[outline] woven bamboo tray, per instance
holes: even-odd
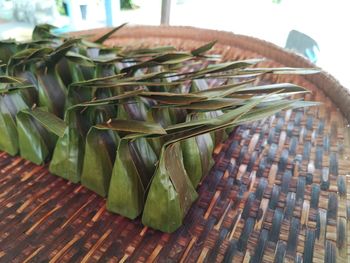
[[[171,235],[143,227],[140,220],[132,220],[107,212],[103,199],[80,185],[76,185],[50,174],[46,166],[38,166],[18,157],[11,157],[0,151],[0,262],[223,262],[350,262],[350,233],[348,224],[350,217],[350,171],[350,96],[349,92],[325,72],[316,75],[267,77],[270,82],[291,82],[305,86],[312,91],[305,99],[324,102],[321,107],[282,112],[268,119],[236,128],[227,141],[216,148],[214,154],[216,162],[210,173],[199,186],[199,197],[186,216],[183,227]],[[206,42],[219,40],[214,50],[225,58],[236,59],[255,57],[265,57],[269,59],[264,65],[272,66],[313,67],[306,60],[263,41],[230,33],[181,27],[126,27],[119,32],[106,43],[111,45],[148,46],[171,44],[181,49],[190,49]],[[98,36],[107,30],[79,32]]]

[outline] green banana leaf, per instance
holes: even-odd
[[[94,42],[98,44],[102,44],[105,41],[117,31],[124,27],[127,23],[124,23],[119,26],[115,28],[114,28],[105,34],[101,36],[96,40]]]
[[[79,183],[82,169],[84,148],[84,141],[79,131],[75,128],[67,127],[63,136],[64,137],[59,138],[56,144],[51,161],[49,167],[49,171],[54,174],[66,179],[74,183]]]
[[[184,160],[183,160],[186,171],[191,181],[193,186],[196,187],[200,181],[203,175],[202,169],[201,156],[197,143],[196,138],[190,138],[181,142],[181,147]]]
[[[15,54],[18,50],[18,46],[16,42],[12,40],[3,40],[1,41],[0,42],[0,59],[1,63],[7,64],[13,54]]]
[[[165,232],[173,232],[181,225],[183,219],[196,196],[194,188],[186,172],[180,150],[179,142],[196,136],[203,135],[218,129],[222,129],[228,126],[256,120],[268,116],[283,109],[294,108],[306,106],[314,106],[314,103],[306,102],[291,101],[287,103],[284,101],[278,104],[272,102],[270,107],[253,109],[265,99],[261,98],[248,104],[232,112],[226,113],[219,117],[217,122],[209,120],[196,121],[202,123],[198,127],[196,123],[190,122],[186,125],[182,124],[180,126],[186,129],[174,136],[169,136],[170,140],[164,144],[162,150],[157,168],[152,180],[149,192],[146,201],[142,219],[143,224]],[[172,129],[177,130],[175,127],[179,125],[174,125]]]
[[[37,25],[34,29],[32,35],[32,39],[35,40],[52,39],[59,38],[59,37],[51,32],[51,30],[56,28],[57,27],[47,24],[40,24],[42,25]]]
[[[57,65],[57,71],[61,79],[66,87],[67,87],[72,83],[79,82],[83,81],[87,79],[91,79],[93,76],[93,70],[92,70],[88,67],[84,67],[80,65],[70,61],[65,57],[61,59]],[[90,69],[90,70],[88,70],[89,74],[85,75],[86,69]]]
[[[65,118],[66,122],[65,122],[51,113],[41,111],[36,108],[31,113],[42,126],[45,129],[55,134],[59,137],[55,146],[49,169],[54,174],[59,175],[64,178],[71,180],[73,182],[78,182],[80,178],[81,165],[82,161],[82,154],[84,150],[81,135],[81,129],[83,125],[78,124],[84,124],[81,120],[82,116],[74,111],[68,111]],[[65,123],[69,123],[69,126]]]
[[[211,42],[210,42],[198,48],[195,48],[197,49],[191,51],[191,54],[195,56],[197,56],[201,55],[206,52],[213,48],[213,47],[216,43],[218,41],[213,41]]]
[[[234,126],[267,117],[281,110],[317,105],[313,103],[287,99],[292,96],[307,92],[302,87],[287,83],[257,86],[258,77],[267,74],[314,74],[318,69],[286,68],[252,68],[263,59],[251,59],[218,63],[217,56],[205,53],[214,47],[214,41],[187,52],[178,51],[172,47],[161,47],[136,49],[103,46],[103,42],[125,25],[113,29],[93,42],[68,36],[58,36],[51,32],[54,27],[47,25],[38,25],[33,32],[33,41],[20,43],[11,40],[0,42],[0,149],[15,155],[18,151],[26,158],[40,164],[52,157],[49,168],[51,172],[75,183],[79,182],[102,196],[108,195],[107,210],[132,218],[139,216],[143,210],[142,221],[145,225],[170,233],[180,226],[185,215],[197,196],[195,189],[212,165],[213,146],[225,139]]]
[[[18,137],[16,119],[17,113],[21,111],[29,108],[27,102],[23,98],[20,92],[13,92],[0,96],[0,135],[1,133],[0,140],[0,150],[5,151],[11,155],[15,155],[19,152]]]
[[[49,168],[50,172],[54,174],[76,183],[80,182],[83,167],[84,153],[86,139],[86,135],[91,126],[95,125],[98,123],[106,121],[115,116],[114,105],[108,105],[102,106],[98,104],[87,105],[81,104],[73,106],[66,111],[65,118],[64,120],[67,125],[63,136],[58,139]]]
[[[157,157],[153,150],[148,143],[145,138],[137,138],[134,142],[130,142],[127,140],[121,140],[118,148],[109,189],[107,203],[107,208],[109,211],[117,213],[127,217],[133,219],[140,215],[143,209],[147,189],[156,166]]]
[[[144,201],[144,193],[145,189],[141,182],[136,165],[133,160],[129,149],[127,140],[121,140],[118,148],[115,162],[112,174],[107,202],[107,210],[113,212],[118,213],[129,218],[135,218],[142,212]]]
[[[125,102],[123,104],[118,106],[118,110],[122,107],[121,111],[126,113],[128,117],[127,118],[127,119],[140,121],[144,121],[148,118],[147,117],[148,108],[146,104],[142,99],[143,98],[129,98],[131,99],[126,99],[121,102]]]
[[[88,133],[86,138],[84,159],[82,172],[81,179],[81,183],[85,186],[91,190],[104,197],[107,195],[110,183],[110,180],[114,163],[115,162],[116,150],[120,139],[118,134],[110,130],[101,130],[95,127],[91,127]]]
[[[183,162],[183,158],[179,142],[163,146],[159,161],[149,189],[142,216],[142,223],[150,227],[166,232],[172,232],[182,225],[183,218],[184,218],[193,202],[195,201],[198,195],[195,190],[186,172]]]
[[[209,109],[211,111],[200,113],[196,115],[197,119],[214,119],[223,114],[221,110],[221,106],[225,107],[237,105],[235,101],[229,101],[221,99],[221,101],[213,101],[214,107],[219,110],[213,110],[213,108]],[[215,88],[210,90],[207,80],[203,79],[194,79],[191,84],[190,92],[194,94],[202,94],[212,96],[212,90],[215,90]],[[228,133],[221,129],[214,132],[210,133],[214,145],[217,145],[228,138]],[[242,85],[224,85],[225,89],[219,91],[220,96],[225,94],[224,91],[232,87],[235,89]],[[208,104],[204,101],[203,105],[207,108]],[[191,105],[196,106],[197,110],[200,105]]]
[[[37,72],[36,77],[38,81],[39,106],[48,108],[48,111],[54,113],[56,116],[63,117],[66,101],[66,92],[67,94],[66,88],[63,83],[58,73],[55,69],[50,69],[46,72]]]
[[[15,73],[17,77],[18,76],[24,79],[35,87],[37,91],[38,95],[38,99],[37,104],[41,107],[47,107],[49,112],[51,112],[58,116],[63,117],[66,101],[66,95],[67,93],[66,88],[59,75],[56,68],[47,68],[47,70],[38,69],[33,65],[25,67],[28,68],[23,71]]]
[[[117,151],[112,173],[112,178],[110,179],[110,162],[108,162],[107,167],[102,167],[104,160],[99,160],[102,158],[106,159],[109,156],[110,161],[113,154],[111,152],[116,143],[104,139],[103,146],[96,147],[96,143],[89,145],[89,139],[87,142],[82,180],[83,184],[85,179],[90,188],[98,193],[105,191],[106,187],[109,186],[107,205],[108,210],[121,214],[130,218],[134,218],[139,215],[143,207],[145,192],[155,169],[155,164],[158,159],[152,148],[148,143],[146,139],[142,138],[133,138],[133,140],[120,140]],[[100,132],[117,132],[121,134],[138,134],[142,136],[149,134],[166,134],[165,130],[158,124],[149,122],[115,119],[102,124],[97,125],[89,132],[97,130]],[[93,141],[101,139],[94,136]],[[95,154],[88,156],[88,151]],[[111,149],[106,149],[109,145]],[[95,161],[90,159],[95,157]],[[88,167],[93,168],[88,171]],[[101,169],[105,169],[102,174]],[[87,163],[90,160],[92,164]],[[93,164],[97,161],[97,165]],[[99,150],[103,148],[102,152]]]
[[[30,109],[24,109],[17,113],[16,119],[18,136],[19,149],[21,157],[31,161],[34,163],[39,165],[50,159],[58,136],[50,132],[37,120]],[[44,108],[40,108],[43,110],[48,110]]]
[[[67,126],[65,122],[54,115],[48,112],[44,111],[39,108],[34,108],[36,109],[30,111],[32,118],[33,116],[40,126],[47,133],[55,134],[58,138],[58,139],[53,152],[53,157],[50,163],[49,169],[51,173],[63,175],[66,179],[71,179],[67,176],[65,177],[66,173],[70,175],[78,173],[75,169],[79,169],[79,161],[76,166],[60,166],[61,163],[56,160],[61,160],[60,156],[66,153],[71,155],[67,158],[71,161],[76,160],[76,156],[81,151],[75,151],[78,147],[82,152],[81,145],[83,145],[79,143],[80,135],[73,132],[77,129],[71,129]],[[74,177],[71,180],[75,183]],[[67,148],[72,150],[65,151]],[[46,138],[43,135],[42,139]]]
[[[100,103],[91,102],[87,104],[79,104],[72,106],[66,111],[64,120],[67,126],[66,127],[63,136],[58,139],[53,155],[49,168],[50,172],[54,174],[62,177],[75,183],[79,182],[80,180],[83,165],[85,141],[85,137],[90,127],[97,123],[105,121],[115,116],[114,105],[109,105],[108,100]],[[109,98],[109,100],[113,100]]]
[[[212,154],[213,152],[214,146],[212,138],[210,134],[204,134],[198,136],[181,141],[181,146],[183,157],[184,166],[191,181],[194,187],[196,188],[201,180],[203,176],[206,176],[214,162],[212,158]],[[187,120],[191,122],[191,119]]]
[[[35,93],[33,86],[25,83],[24,84],[22,79],[16,78],[9,76],[3,75],[5,76],[0,76],[0,144],[0,150],[6,151],[11,155],[15,155],[19,152],[18,140],[18,136],[16,122],[16,116],[19,111],[29,108],[29,105],[33,105],[35,96],[31,96]]]

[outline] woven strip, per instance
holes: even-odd
[[[142,226],[139,219],[134,221],[106,212],[104,199],[79,185],[75,185],[48,173],[47,166],[37,166],[18,157],[12,157],[0,152],[0,262],[151,262],[348,262],[350,254],[350,233],[348,224],[350,216],[350,166],[350,132],[346,119],[329,98],[329,91],[319,86],[317,76],[268,76],[264,81],[273,82],[292,82],[306,87],[312,91],[305,99],[324,102],[322,107],[283,112],[265,120],[236,128],[227,140],[215,149],[215,165],[198,188],[199,197],[186,216],[183,227],[172,234],[162,233]],[[220,40],[215,50],[226,58],[235,59],[262,56],[272,59],[263,63],[269,66],[303,66],[307,64],[290,64],[296,59],[304,63],[303,59],[287,53],[275,57],[274,46],[257,40],[225,33],[187,28],[162,28],[139,27],[126,29],[110,40],[109,44],[126,44],[132,46],[142,46],[171,44],[183,49],[191,49],[201,43],[214,39]],[[344,89],[325,73],[329,89]]]

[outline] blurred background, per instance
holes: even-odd
[[[350,88],[350,73],[348,73],[348,66],[350,59],[350,33],[346,25],[350,25],[350,18],[348,14],[350,2],[345,0],[227,0],[103,0],[0,0],[0,40],[12,38],[23,40],[30,38],[32,30],[36,24],[47,23],[57,26],[57,33],[112,26],[116,26],[126,22],[130,24],[155,25],[163,24],[192,26],[227,31],[256,37],[293,50],[304,56],[334,76],[345,86]]]

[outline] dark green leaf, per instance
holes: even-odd
[[[1,62],[7,64],[11,56],[17,52],[18,50],[18,45],[15,41],[11,40],[0,41],[0,58]]]
[[[201,90],[194,93],[195,94],[197,94],[207,96],[212,98],[219,97],[223,98],[233,93],[243,90],[249,89],[251,85],[255,80],[255,79],[251,80],[250,80],[237,83],[223,85],[209,89]]]
[[[303,92],[307,91],[306,89],[300,86],[294,84],[286,83],[280,83],[276,84],[272,84],[259,86],[243,87],[235,91],[239,94],[243,94],[260,93],[269,93],[274,91],[279,90],[283,92]]]
[[[125,23],[111,30],[102,36],[100,37],[96,40],[95,39],[95,43],[101,44],[105,41],[117,31],[126,25],[128,23]]]
[[[189,60],[193,58],[193,56],[187,53],[167,53],[169,54],[165,54],[157,56],[148,60],[132,66],[122,69],[122,72],[133,72],[139,69],[141,69],[149,67],[153,67],[159,65],[169,65],[181,63]]]
[[[96,128],[101,129],[108,129],[116,131],[120,131],[133,133],[154,134],[166,134],[166,132],[162,127],[162,126],[156,123],[147,122],[143,121],[127,120],[118,120],[114,119],[107,123],[101,124],[96,125]]]
[[[210,50],[215,45],[217,41],[214,41],[210,42],[198,48],[191,51],[192,55],[194,56],[198,56]]]
[[[89,58],[80,54],[76,53],[75,53],[68,51],[66,55],[65,56],[68,60],[76,64],[87,67],[94,67],[95,65],[93,61]]]
[[[48,65],[56,65],[63,57],[67,52],[71,50],[73,46],[74,46],[82,40],[79,39],[67,39],[63,44],[59,46],[52,52],[50,54],[46,60]]]
[[[127,50],[122,52],[121,55],[125,57],[141,57],[145,56],[156,55],[160,53],[163,53],[172,52],[176,50],[173,46],[159,46],[161,47],[147,48],[137,49],[131,50]]]
[[[210,111],[222,109],[229,107],[240,105],[245,102],[244,101],[237,99],[224,98],[220,99],[212,99],[195,102],[192,103],[187,105],[181,105],[177,107],[189,110],[195,110]]]
[[[23,83],[25,80],[22,79],[17,77],[7,76],[0,76],[0,84],[6,83],[7,84]]]
[[[139,94],[139,96],[146,97],[151,99],[156,100],[161,103],[167,104],[186,105],[195,102],[201,101],[207,99],[207,98],[208,97],[194,94],[182,94],[163,92],[143,92]]]
[[[18,90],[27,89],[34,88],[34,86],[30,84],[24,84],[10,85],[12,86],[8,85],[4,85],[6,86],[3,88],[1,87],[2,85],[0,84],[0,94],[5,94],[20,91]]]
[[[256,64],[264,60],[262,59],[249,59],[247,60],[237,61],[221,63],[222,64],[212,64],[205,68],[200,70],[187,73],[184,74],[188,76],[186,77],[195,78],[201,78],[208,74],[210,74],[224,72],[232,70],[236,70],[245,68]]]
[[[37,25],[34,29],[32,35],[32,39],[35,40],[39,40],[48,39],[57,38],[59,37],[52,33],[51,34],[51,30],[56,28],[57,27],[47,24],[40,24],[42,25]]]

